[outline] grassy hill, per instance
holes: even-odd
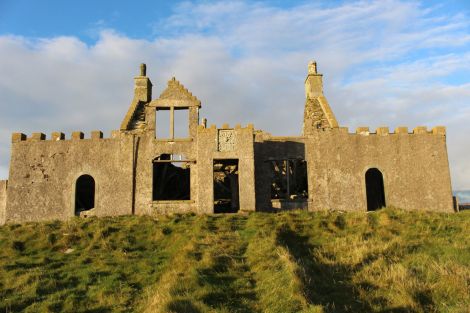
[[[285,312],[470,312],[470,212],[447,214],[407,212],[389,208],[373,213],[305,212],[301,211],[269,214],[199,216],[189,215],[76,219],[65,222],[32,223],[0,227],[0,312]]]

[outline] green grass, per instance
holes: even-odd
[[[408,212],[389,208],[373,213],[306,212],[295,211],[276,214],[254,213],[246,215],[215,215],[209,216],[181,215],[150,217],[126,217],[75,219],[65,222],[30,223],[0,227],[0,312],[281,312],[470,312],[470,212],[451,214]]]

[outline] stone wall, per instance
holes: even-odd
[[[197,178],[196,147],[196,143],[195,138],[176,139],[172,141],[156,139],[153,132],[147,132],[138,139],[137,146],[137,154],[136,158],[137,162],[135,170],[135,180],[136,184],[135,193],[135,214],[171,213],[182,213],[197,210]],[[190,161],[190,200],[160,201],[152,201],[153,175],[153,160],[163,154],[169,154],[182,155],[186,160]]]
[[[367,211],[365,176],[366,171],[371,168],[378,168],[383,175],[386,205],[411,210],[430,210],[448,212],[453,212],[452,194],[444,128],[436,128],[431,131],[419,126],[410,134],[406,128],[401,127],[391,134],[387,128],[380,128],[374,133],[370,133],[368,128],[359,128],[357,133],[350,134],[346,128],[338,128],[317,130],[307,137],[273,137],[264,133],[258,133],[255,141],[256,187],[257,210],[265,210],[299,208],[307,207],[311,210],[322,210],[326,209],[348,211]],[[301,158],[307,160],[308,188],[308,201],[274,201],[270,199],[272,172],[269,159]]]
[[[297,158],[306,159],[305,148],[305,141],[303,137],[273,137],[259,132],[256,137],[255,148],[255,167],[256,189],[256,204],[257,210],[264,211],[274,209],[281,209],[304,208],[306,204],[294,200],[291,204],[287,201],[276,201],[275,205],[271,200],[271,185],[273,174],[271,169],[270,160],[293,159]]]
[[[399,128],[393,133],[389,133],[388,128],[380,128],[374,133],[370,133],[367,128],[358,129],[357,133],[351,135],[346,128],[333,129],[319,131],[306,139],[306,155],[309,166],[309,194],[312,200],[311,209],[316,210],[324,208],[347,211],[353,210],[366,211],[366,201],[365,174],[369,168],[376,168],[380,170],[384,179],[386,205],[411,210],[428,210],[448,212],[453,212],[453,208],[450,177],[446,144],[445,129],[439,127],[429,131],[422,127],[418,127],[410,135],[406,128]]]
[[[255,199],[254,154],[253,133],[253,125],[243,128],[238,125],[231,129],[226,125],[219,129],[214,125],[208,129],[202,126],[198,126],[197,158],[198,164],[197,184],[198,186],[198,213],[213,213],[214,204],[213,183],[213,163],[215,159],[237,159],[239,163],[239,203],[241,211],[254,211],[256,206]],[[228,137],[220,134],[220,130],[232,132],[234,136]],[[225,148],[220,142],[225,139]]]
[[[7,187],[8,181],[6,180],[0,180],[0,225],[3,225],[5,222],[5,214],[7,195]]]
[[[71,139],[65,140],[65,136],[60,133],[53,133],[51,140],[46,140],[45,135],[37,133],[29,138],[22,134],[13,134],[12,142],[9,184],[7,193],[8,199],[6,210],[6,221],[32,221],[54,219],[64,220],[75,215],[75,187],[78,177],[84,174],[91,175],[95,181],[95,211],[98,216],[112,215],[131,214],[132,198],[133,136],[126,136],[117,132],[112,138],[102,139],[102,132],[93,132],[91,139],[84,139],[83,133],[74,132]]]
[[[135,201],[135,214],[178,213],[190,212],[205,213],[213,213],[214,208],[213,197],[213,159],[239,159],[239,178],[240,210],[255,210],[254,169],[253,126],[243,128],[239,126],[230,129],[226,124],[220,130],[214,126],[209,128],[200,125],[197,129],[197,133],[194,137],[171,140],[165,140],[155,139],[153,132],[144,133],[138,140],[135,172],[136,176]],[[152,172],[153,168],[153,160],[163,154],[181,155],[189,162],[190,170],[190,200],[164,200],[152,201],[152,190],[154,185]],[[233,134],[233,142],[231,147],[220,147],[219,136],[221,130]]]

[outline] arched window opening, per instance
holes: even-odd
[[[376,168],[372,168],[366,171],[365,177],[366,183],[367,207],[367,211],[374,211],[378,209],[386,206],[385,199],[384,185],[383,176],[381,172]]]
[[[78,178],[76,182],[75,197],[75,215],[79,216],[80,212],[92,209],[95,207],[95,182],[92,176],[88,175],[83,175]]]

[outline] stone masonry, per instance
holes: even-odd
[[[63,220],[76,216],[150,215],[159,213],[192,212],[200,214],[245,212],[250,211],[273,211],[290,209],[360,211],[375,210],[385,205],[410,210],[426,210],[453,212],[453,202],[444,127],[416,127],[410,133],[406,127],[399,127],[392,132],[385,126],[372,131],[367,127],[360,127],[352,134],[344,127],[340,127],[323,93],[322,75],[317,73],[316,62],[310,62],[305,83],[305,105],[302,132],[300,136],[278,137],[254,128],[251,124],[244,127],[237,125],[207,126],[207,121],[199,119],[200,101],[173,77],[159,97],[152,100],[152,83],[146,75],[146,66],[142,63],[139,76],[135,77],[134,97],[119,130],[114,131],[105,139],[101,131],[94,131],[87,137],[81,132],[73,132],[68,139],[62,132],[53,132],[48,140],[44,133],[34,133],[30,136],[20,133],[13,133],[9,177],[7,181],[0,181],[0,224],[7,223],[58,219]],[[168,116],[167,129],[161,130],[160,116]],[[181,122],[175,120],[183,112],[188,120]],[[181,136],[176,130],[183,125],[186,135]]]

